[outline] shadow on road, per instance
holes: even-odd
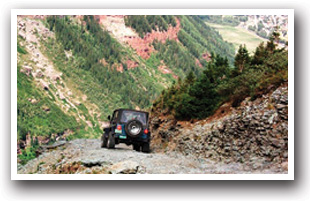
[[[131,145],[127,146],[126,144],[119,144],[114,146],[116,147],[113,149],[104,148],[102,149],[113,150],[117,150],[115,151],[120,150],[125,150],[123,151],[129,150],[134,151],[133,148],[133,146]],[[152,153],[152,151],[149,152]]]
[[[132,145],[127,146],[126,144],[117,144],[119,145],[115,145],[115,150],[133,150],[133,149]]]

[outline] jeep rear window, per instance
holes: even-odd
[[[116,111],[113,116],[112,121],[116,121],[117,117],[118,119],[118,113],[120,112]]]
[[[140,122],[144,125],[146,125],[146,113],[137,112],[133,111],[123,111],[122,114],[121,118],[121,122],[126,123],[131,120],[137,120],[142,121]]]

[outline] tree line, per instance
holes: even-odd
[[[234,65],[230,66],[227,58],[223,57],[218,54],[212,54],[211,60],[207,65],[202,74],[197,76],[192,72],[188,73],[184,79],[179,79],[179,81],[166,90],[163,90],[160,97],[153,103],[152,111],[159,111],[173,114],[175,118],[179,120],[202,119],[212,115],[217,108],[225,102],[232,102],[232,106],[238,106],[244,98],[250,96],[253,100],[270,91],[278,87],[284,82],[288,82],[288,52],[286,48],[278,48],[279,33],[274,32],[266,44],[262,43],[257,47],[253,56],[250,56],[248,51],[245,45],[241,44],[235,57]]]
[[[167,30],[169,26],[170,25],[174,27],[176,26],[176,22],[174,16],[170,15],[127,15],[129,16],[125,16],[125,25],[131,27],[136,30],[136,31],[142,39],[146,33],[149,33],[153,31],[151,30],[167,31]]]

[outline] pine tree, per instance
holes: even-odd
[[[192,110],[193,112],[192,117],[200,119],[204,118],[212,114],[216,107],[217,107],[218,97],[217,93],[213,84],[211,83],[209,78],[204,74],[203,73],[190,89],[189,91],[189,95],[193,97],[192,104],[191,103]]]
[[[261,42],[263,43],[259,43],[261,44],[257,47],[251,62],[252,65],[259,65],[263,64],[263,63],[266,58],[267,54],[264,44],[264,42]]]
[[[230,73],[230,67],[229,69],[228,59],[226,58],[221,57],[220,55],[216,55],[215,57],[214,53],[211,57],[211,61],[209,61],[207,65],[207,69],[203,72],[209,77],[211,83],[213,83],[217,84],[226,77],[228,77]]]
[[[190,74],[189,72],[185,79],[184,83],[187,85],[192,85],[195,81],[196,80],[196,76],[194,75],[193,71],[190,71]]]
[[[180,101],[176,102],[175,109],[175,117],[178,119],[186,120],[190,120],[196,112],[196,107],[193,107],[193,97],[192,97],[187,93],[183,93],[179,95],[178,100]]]
[[[270,35],[269,39],[268,43],[267,41],[266,50],[267,50],[269,54],[273,54],[275,51],[277,47],[278,42],[279,44],[279,40],[280,34],[276,31],[275,31]]]
[[[238,52],[235,57],[235,62],[234,64],[235,66],[239,71],[241,74],[243,70],[249,66],[251,60],[249,55],[248,50],[247,50],[245,45],[240,45],[238,51]]]

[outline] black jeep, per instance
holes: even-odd
[[[104,133],[102,136],[102,142],[101,147],[114,148],[115,144],[124,143],[127,145],[133,145],[133,150],[140,151],[142,148],[142,152],[146,152],[146,153],[150,152],[150,137],[151,135],[149,131],[148,124],[149,113],[147,112],[128,109],[118,109],[113,112],[112,119],[110,115],[107,117],[110,121],[110,126],[104,129]]]

